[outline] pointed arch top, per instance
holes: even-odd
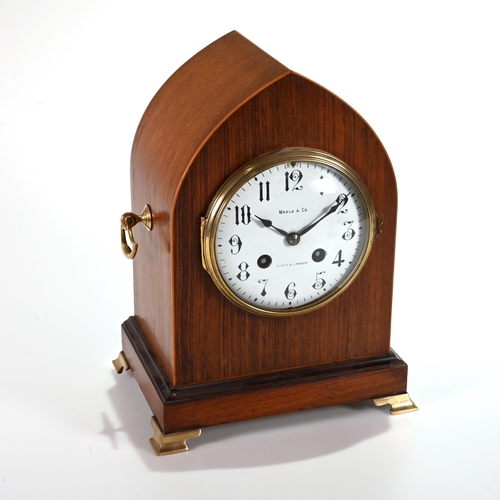
[[[161,87],[148,106],[141,120],[133,143],[131,163],[132,186],[137,184],[136,176],[147,175],[151,181],[152,171],[160,166],[163,171],[162,178],[170,186],[178,186],[200,148],[218,127],[238,108],[263,89],[290,73],[291,71],[236,31],[232,31],[214,42],[196,54],[176,71]],[[165,201],[168,207],[172,205],[175,192],[169,192]],[[143,201],[138,199],[136,209]]]

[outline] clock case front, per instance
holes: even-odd
[[[199,52],[170,77],[151,101],[141,121],[133,145],[131,164],[132,211],[139,214],[147,203],[153,214],[153,231],[140,227],[134,228],[138,251],[134,261],[134,315],[122,324],[123,352],[162,430],[166,434],[251,418],[406,393],[407,365],[391,350],[390,340],[397,201],[396,182],[389,157],[375,133],[358,113],[329,91],[285,67],[238,33],[233,31]],[[324,307],[303,315],[273,318],[256,315],[239,308],[221,294],[202,265],[200,245],[200,222],[217,190],[234,171],[256,156],[285,147],[315,148],[330,153],[350,166],[362,179],[371,195],[381,230],[374,243],[368,261],[356,280],[345,292]]]

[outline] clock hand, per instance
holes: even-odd
[[[331,206],[329,210],[322,216],[318,219],[312,223],[305,227],[297,233],[299,237],[310,231],[313,228],[326,217],[336,212],[340,208],[342,208],[346,204],[348,200],[348,196],[345,194],[340,194],[337,198],[335,204]]]
[[[261,217],[255,215],[255,217],[259,219],[263,224],[264,226],[268,228],[270,227],[274,229],[282,235],[286,237],[290,236],[289,235],[287,232],[274,226],[271,220],[260,218]]]

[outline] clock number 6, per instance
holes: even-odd
[[[297,293],[297,292],[294,287],[297,285],[293,282],[292,282],[290,283],[289,283],[284,292],[285,296],[288,300],[292,300],[296,297]]]

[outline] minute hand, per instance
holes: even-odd
[[[326,217],[336,212],[339,208],[343,207],[347,203],[348,199],[347,195],[341,193],[337,198],[336,203],[330,207],[330,209],[322,216],[318,219],[312,223],[305,227],[297,233],[300,236],[302,236],[313,228]]]

